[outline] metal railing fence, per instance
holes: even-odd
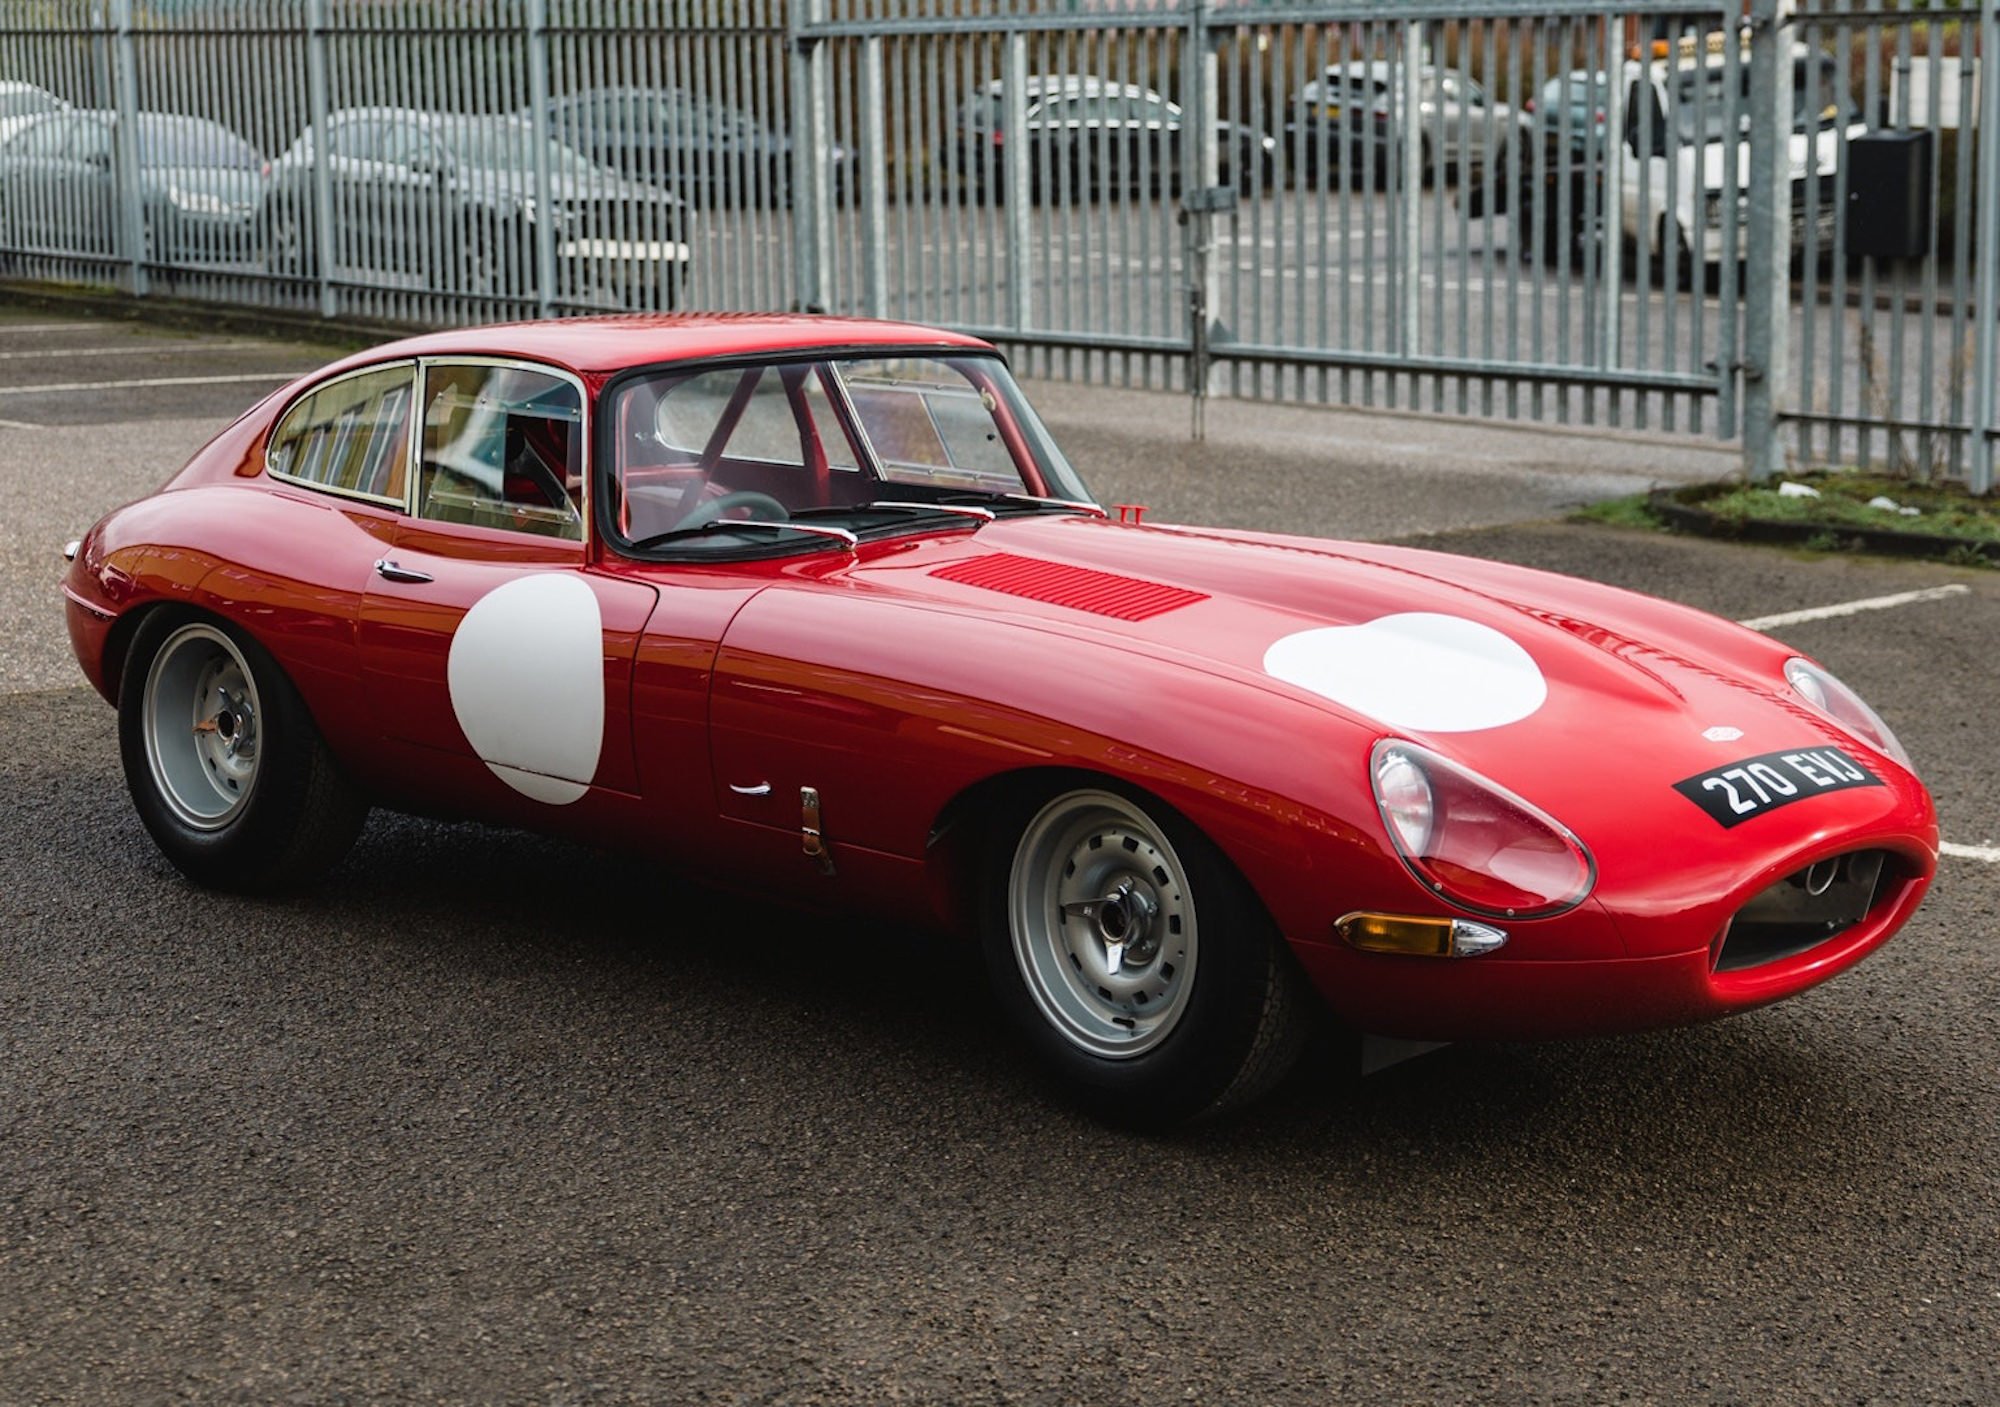
[[[1001,341],[1030,372],[1186,391],[1198,418],[1210,392],[1741,437],[1754,474],[1796,461],[1855,462],[1990,486],[1995,435],[1995,257],[2000,219],[1999,84],[1979,82],[2000,0],[1749,0],[403,0],[0,0],[0,271],[14,279],[91,283],[375,321],[428,324],[627,308],[822,309],[951,324]],[[1879,180],[1862,172],[1887,147],[1926,149],[1910,189],[1931,206],[1919,245],[1895,257],[1862,253],[1880,235]]]

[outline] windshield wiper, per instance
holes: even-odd
[[[1101,506],[1091,502],[1039,496],[1016,492],[972,490],[956,492],[942,496],[942,501],[954,502],[973,500],[1009,507],[1019,505],[1028,510],[1078,512],[1102,518],[1109,516]]]
[[[839,542],[847,552],[855,550],[859,542],[857,535],[845,529],[781,520],[755,519],[725,520],[717,519],[689,527],[672,529],[630,543],[631,550],[646,551],[675,542],[748,529],[761,529],[802,533]]]
[[[793,519],[835,516],[876,511],[897,511],[918,514],[937,514],[971,518],[984,522],[994,520],[997,515],[992,509],[978,506],[915,500],[880,500],[856,504],[823,506],[794,511]]]

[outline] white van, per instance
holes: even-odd
[[[1623,65],[1623,140],[1614,148],[1622,245],[1629,258],[1640,254],[1657,273],[1690,276],[1697,266],[1718,267],[1724,255],[1726,226],[1736,225],[1735,255],[1744,256],[1749,166],[1747,51],[1737,67],[1736,133],[1729,132],[1727,37],[1719,33],[1656,45],[1652,58]],[[1816,227],[1820,249],[1830,248],[1834,230],[1836,179],[1843,137],[1861,134],[1844,76],[1833,56],[1795,45],[1793,114],[1786,158],[1792,186],[1792,243],[1803,248],[1808,224]],[[1600,251],[1602,219],[1592,217],[1604,204],[1589,186],[1603,175],[1604,154],[1586,149],[1603,141],[1601,125],[1594,134],[1570,133],[1566,144],[1553,126],[1540,129],[1541,170],[1519,172],[1524,244],[1536,246],[1546,261],[1593,262]],[[1736,207],[1727,208],[1731,154],[1736,165]],[[1561,201],[1561,182],[1570,184],[1569,201]]]

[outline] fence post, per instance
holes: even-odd
[[[1602,186],[1598,199],[1601,316],[1602,330],[1601,365],[1608,370],[1615,370],[1621,362],[1624,230],[1623,225],[1623,185],[1626,136],[1625,91],[1622,24],[1615,16],[1602,19],[1601,56],[1606,76],[1604,163]]]
[[[138,198],[140,186],[137,78],[132,0],[112,0],[113,35],[112,74],[117,117],[116,138],[113,145],[119,247],[128,267],[129,292],[135,297],[145,297],[149,291],[148,251],[142,203]]]
[[[1751,0],[1751,66],[1748,109],[1749,171],[1742,407],[1745,474],[1751,482],[1764,483],[1786,466],[1779,430],[1779,394],[1788,370],[1790,318],[1790,176],[1789,139],[1792,111],[1791,0]]]
[[[328,151],[330,99],[328,73],[327,36],[325,32],[325,0],[308,0],[306,8],[309,110],[314,138],[311,151],[313,217],[309,228],[313,242],[312,265],[317,283],[317,297],[320,317],[330,319],[336,315],[332,271],[335,248],[332,224],[332,193]]]
[[[796,307],[805,312],[824,312],[827,306],[826,272],[831,260],[826,173],[830,155],[829,127],[831,96],[825,37],[807,30],[828,21],[829,0],[798,0],[788,8],[794,141],[792,178]]]
[[[1405,22],[1403,33],[1400,109],[1392,126],[1400,142],[1402,192],[1399,213],[1399,249],[1402,283],[1400,351],[1412,358],[1419,352],[1422,306],[1421,203],[1423,187],[1422,114],[1423,20]],[[1442,152],[1437,159],[1442,166]]]
[[[2000,332],[1995,331],[2000,319],[2000,0],[1982,0],[1980,42],[1979,200],[1975,230],[1978,265],[1974,311],[1979,323],[1974,370],[1975,397],[1969,488],[1980,495],[1990,492],[1994,483],[1997,417],[1996,398],[2000,398]]]
[[[887,316],[887,159],[884,126],[884,41],[877,35],[863,40],[859,124],[859,187],[845,193],[864,212],[860,241],[863,260],[864,310],[869,317]]]
[[[535,196],[535,217],[531,223],[537,316],[543,320],[551,317],[556,283],[554,237],[555,221],[551,198],[551,175],[549,165],[549,110],[550,85],[546,12],[547,0],[526,0],[526,33],[531,124],[533,129],[531,146]]]
[[[1006,33],[1003,60],[1002,132],[1007,136],[1001,147],[1000,195],[1005,209],[1009,306],[1013,332],[1025,332],[1032,323],[1031,241],[1029,209],[1032,200],[1030,154],[1026,115],[1028,74],[1026,34],[1018,29]],[[978,170],[988,198],[993,188],[985,173],[991,151],[979,154]]]
[[[1205,440],[1205,412],[1212,364],[1210,350],[1216,329],[1214,311],[1218,282],[1212,259],[1220,166],[1217,124],[1219,105],[1219,57],[1212,17],[1213,0],[1194,0],[1189,7],[1189,42],[1184,55],[1181,172],[1183,195],[1180,217],[1183,223],[1189,323],[1189,382],[1192,438]]]

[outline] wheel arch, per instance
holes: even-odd
[[[961,921],[977,910],[985,870],[995,842],[1024,823],[1038,806],[1068,791],[1096,788],[1113,792],[1144,805],[1171,827],[1183,828],[1204,840],[1253,898],[1266,919],[1276,923],[1268,901],[1228,849],[1224,838],[1158,791],[1114,773],[1081,766],[1055,765],[1020,768],[993,774],[969,784],[945,802],[933,823],[927,840],[924,861],[930,905],[941,928],[972,938],[977,928]]]

